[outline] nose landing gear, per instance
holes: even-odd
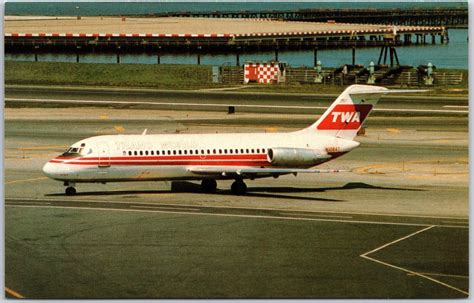
[[[68,187],[67,187],[65,191],[66,195],[67,195],[71,196],[76,194],[76,189],[74,187],[70,186]]]
[[[64,182],[64,186],[68,186],[67,187],[65,191],[66,195],[67,195],[71,196],[76,194],[76,189],[74,187],[75,183],[69,182],[65,181],[67,182]]]

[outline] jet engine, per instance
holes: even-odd
[[[272,148],[268,149],[267,158],[270,163],[275,166],[292,167],[308,167],[313,166],[319,164],[328,160],[331,156],[324,152],[312,149],[298,148]]]

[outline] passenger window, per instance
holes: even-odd
[[[141,157],[143,155],[143,151],[141,151],[139,153]]]
[[[244,149],[242,149],[239,151],[243,154],[244,153]]]
[[[178,153],[180,155],[183,153],[181,152],[183,151],[179,150]]]
[[[260,153],[260,149],[257,149],[256,152],[259,153]]]
[[[204,154],[205,152],[203,151],[205,150],[201,150],[201,154],[205,155]]]
[[[219,149],[219,154],[222,154],[222,151],[223,150]]]
[[[188,151],[190,152],[190,156],[191,155],[193,154],[193,150]]]
[[[182,151],[184,152],[184,155],[187,155],[187,150]]]
[[[128,154],[130,157],[132,155],[132,151],[129,151]]]
[[[229,152],[231,154],[234,152],[232,151],[234,150],[230,149]]]
[[[246,153],[248,154],[249,153],[249,149],[246,149]]]
[[[216,149],[213,149],[213,154],[216,154]]]
[[[151,153],[149,154],[154,155],[154,151],[153,150],[149,152]]]
[[[156,155],[160,155],[160,151],[158,149],[156,152]]]
[[[262,153],[265,153],[266,151],[265,147],[263,150],[262,148]]]
[[[254,153],[256,151],[253,149],[251,149],[251,153]]]
[[[207,150],[207,154],[210,154],[211,153],[209,149]]]
[[[134,155],[137,156],[137,151],[134,151]]]
[[[167,151],[168,155],[171,155],[171,151],[169,150]]]
[[[196,155],[200,153],[199,152],[198,150],[195,150],[195,153]]]
[[[173,155],[176,155],[176,150],[173,150]]]
[[[148,151],[145,151],[145,155],[148,155],[149,154]]]
[[[224,154],[227,154],[227,149],[224,149]]]

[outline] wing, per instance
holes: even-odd
[[[210,175],[226,177],[238,176],[243,177],[270,176],[276,176],[286,174],[311,173],[326,173],[347,172],[347,170],[325,169],[301,169],[279,168],[263,168],[241,167],[213,166],[200,166],[198,167],[189,167],[188,171],[198,175]]]

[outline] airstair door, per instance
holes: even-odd
[[[108,144],[104,142],[99,147],[99,155],[98,166],[99,168],[103,168],[110,167],[110,153],[109,146]]]

